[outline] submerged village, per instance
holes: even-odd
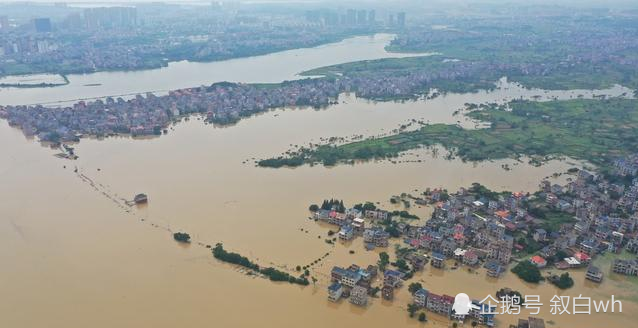
[[[464,268],[470,271],[483,270],[487,276],[496,279],[509,270],[527,283],[538,283],[545,280],[561,289],[571,288],[574,283],[568,271],[579,268],[586,270],[585,279],[595,283],[602,283],[606,274],[638,276],[638,215],[638,154],[615,160],[611,172],[604,174],[593,174],[585,170],[571,169],[566,173],[572,176],[566,185],[553,184],[544,179],[535,193],[494,192],[477,183],[451,194],[442,189],[428,189],[419,196],[404,194],[392,197],[391,203],[415,204],[434,207],[432,217],[421,225],[411,224],[417,217],[405,211],[386,211],[369,202],[347,207],[341,201],[332,199],[311,205],[312,219],[336,227],[328,232],[327,244],[362,238],[365,250],[388,249],[392,241],[401,241],[396,246],[394,260],[384,250],[380,253],[378,262],[361,266],[354,263],[348,267],[332,266],[326,298],[334,303],[346,298],[352,304],[365,307],[371,298],[380,297],[391,302],[397,289],[406,287],[413,296],[412,304],[406,304],[410,317],[418,316],[418,321],[427,321],[426,312],[439,314],[452,320],[491,327],[495,325],[495,314],[491,302],[473,299],[469,315],[457,315],[453,309],[455,297],[445,294],[444,290],[426,290],[417,282],[411,282],[414,273],[424,270],[429,266],[431,270]],[[545,327],[544,318],[530,317],[518,321],[514,328]],[[599,267],[593,264],[594,259],[607,253],[625,255],[615,256],[610,268]],[[521,296],[519,292],[504,288],[496,294]],[[556,268],[561,274],[548,274],[545,268]]]

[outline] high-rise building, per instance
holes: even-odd
[[[351,25],[357,24],[356,23],[356,18],[357,14],[356,10],[352,9],[348,9],[347,11],[346,18],[346,24]]]
[[[63,25],[66,29],[77,30],[82,28],[82,19],[80,14],[78,13],[72,13],[67,16],[63,22]]]
[[[357,24],[360,25],[365,25],[367,21],[367,12],[364,10],[361,10],[357,11]]]
[[[376,14],[375,10],[370,10],[368,13],[368,24],[374,24],[376,19]]]
[[[100,7],[98,8],[88,8],[84,10],[84,20],[88,29],[102,29],[125,28],[135,27],[137,24],[137,10],[133,7]]]
[[[399,12],[397,15],[397,23],[398,27],[402,28],[405,27],[405,22],[406,16],[405,12]]]
[[[33,20],[36,32],[50,32],[52,31],[52,27],[50,18],[37,18]]]
[[[0,31],[5,31],[9,29],[9,21],[8,16],[0,16]]]
[[[388,19],[388,26],[393,27],[395,25],[395,21],[394,14],[389,14]]]

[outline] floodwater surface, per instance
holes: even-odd
[[[318,142],[320,138],[381,135],[412,119],[474,126],[453,113],[467,102],[497,102],[513,98],[543,96],[543,90],[526,90],[503,81],[497,90],[466,94],[449,94],[429,100],[377,103],[342,94],[338,104],[321,110],[305,109],[274,110],[245,119],[233,126],[221,128],[208,125],[196,116],[172,126],[167,136],[143,139],[124,137],[82,140],[75,148],[80,158],[74,162],[51,156],[56,152],[24,137],[20,131],[0,121],[0,241],[0,263],[0,319],[3,327],[173,327],[186,324],[191,327],[330,327],[422,326],[417,320],[408,318],[405,308],[411,300],[404,286],[392,303],[375,298],[365,310],[343,301],[335,305],[327,300],[328,272],[333,265],[375,264],[379,253],[365,251],[360,239],[348,244],[329,245],[325,241],[329,227],[308,219],[308,206],[328,198],[343,199],[347,206],[370,200],[390,209],[389,197],[404,192],[417,194],[428,188],[442,187],[451,190],[477,182],[498,190],[535,191],[541,179],[584,163],[570,160],[552,161],[540,167],[513,160],[472,163],[445,159],[441,149],[437,157],[428,149],[411,151],[406,162],[377,161],[332,167],[304,166],[293,169],[265,169],[254,166],[254,159],[277,155],[296,145]],[[577,285],[564,293],[547,284],[531,287],[509,273],[499,280],[488,280],[483,273],[469,273],[465,269],[438,271],[429,267],[416,276],[431,292],[453,294],[462,291],[477,299],[506,286],[528,294],[539,294],[545,306],[541,316],[556,323],[552,327],[630,327],[636,318],[636,288],[634,283],[608,278],[599,286],[585,283],[582,272],[573,273]],[[223,242],[227,249],[244,254],[260,264],[292,270],[296,265],[305,265],[329,253],[310,273],[320,281],[307,287],[272,282],[242,273],[239,268],[216,261],[203,245]],[[623,314],[550,316],[549,301],[554,293],[574,295],[582,293],[598,299],[614,294],[623,296]],[[150,195],[147,206],[127,207],[123,202],[142,192]],[[172,232],[185,231],[193,237],[193,243],[185,246],[172,241]],[[429,327],[445,327],[451,323],[429,313]],[[498,316],[501,327],[516,320],[517,316]],[[431,209],[414,207],[411,211],[426,218]],[[576,97],[578,93],[555,93],[548,97]],[[617,88],[599,92],[613,94],[623,91]],[[565,183],[566,175],[551,180]]]

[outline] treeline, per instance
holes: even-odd
[[[354,205],[354,208],[360,211],[364,212],[369,210],[373,211],[377,209],[377,207],[371,202],[366,202],[363,204],[358,204]]]
[[[266,268],[262,268],[257,264],[249,260],[248,258],[237,253],[226,251],[221,243],[215,245],[212,251],[214,257],[219,260],[229,263],[238,265],[260,273],[268,277],[272,281],[288,281],[289,283],[293,283],[305,286],[309,284],[309,282],[305,276],[295,277],[287,273],[271,267]]]
[[[391,213],[394,216],[398,216],[405,219],[417,220],[420,219],[417,215],[412,214],[404,210],[400,211],[396,210]]]
[[[258,161],[258,166],[265,167],[278,168],[287,166],[290,167],[295,167],[300,166],[304,164],[304,160],[298,157],[286,158],[280,157],[278,158],[274,158],[266,159]]]
[[[332,199],[328,200],[325,200],[322,202],[321,209],[326,210],[334,210],[339,213],[345,213],[346,209],[342,200]]]
[[[248,259],[248,258],[236,253],[226,251],[221,243],[218,243],[212,250],[214,257],[222,261],[242,266],[248,268],[252,270],[259,271],[259,266]]]

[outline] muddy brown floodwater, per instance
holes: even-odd
[[[405,308],[410,299],[405,286],[392,303],[375,298],[365,310],[344,302],[333,304],[326,299],[327,275],[332,265],[375,264],[379,253],[364,251],[360,241],[332,246],[324,242],[329,227],[308,220],[307,205],[335,196],[350,205],[364,201],[380,202],[387,207],[390,195],[433,187],[456,188],[479,182],[497,190],[534,191],[542,178],[583,164],[575,161],[552,161],[540,168],[510,160],[474,164],[433,156],[429,150],[412,151],[410,157],[422,160],[394,164],[385,160],[330,168],[304,166],[293,169],[266,169],[255,167],[253,159],[279,154],[294,146],[319,141],[323,136],[380,135],[411,119],[451,123],[462,119],[452,114],[466,102],[486,102],[544,93],[537,90],[525,90],[506,83],[494,91],[460,95],[450,94],[432,100],[400,103],[374,103],[343,94],[339,104],[322,110],[302,109],[275,110],[243,120],[233,127],[217,128],[196,118],[172,126],[167,136],[141,140],[128,138],[84,139],[75,147],[80,159],[72,162],[51,156],[56,152],[24,137],[21,132],[0,121],[0,264],[0,322],[2,327],[224,327],[349,327],[421,326],[406,315]],[[462,291],[477,299],[506,286],[527,294],[539,294],[545,306],[541,316],[556,323],[552,327],[630,327],[637,318],[636,286],[622,280],[607,279],[599,286],[585,283],[582,271],[573,273],[577,286],[563,293],[548,285],[528,286],[508,272],[501,280],[488,280],[482,272],[475,274],[462,270],[436,271],[428,267],[414,278],[434,293],[455,294]],[[319,280],[316,286],[301,287],[284,283],[275,283],[243,274],[238,268],[216,261],[200,243],[223,242],[226,248],[246,255],[260,263],[289,269],[312,262],[329,251],[330,255],[311,271]],[[553,316],[549,314],[549,300],[554,293],[605,298],[612,294],[623,297],[623,314]],[[122,203],[141,191],[149,195],[149,205],[131,209]],[[189,232],[195,241],[186,247],[173,241],[170,231]],[[450,323],[428,313],[431,327],[445,327]],[[431,209],[413,207],[414,212],[426,218]],[[501,328],[517,318],[499,316]],[[507,163],[512,170],[501,169]]]

